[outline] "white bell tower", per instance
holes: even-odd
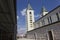
[[[44,6],[43,5],[41,12],[41,16],[43,16],[47,14],[48,12]]]
[[[34,19],[34,11],[30,5],[29,3],[28,6],[26,10],[26,21],[27,31],[33,30],[34,28],[34,23],[33,25]]]

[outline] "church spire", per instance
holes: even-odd
[[[30,1],[28,0],[28,4],[27,8],[28,10],[32,10],[32,8],[30,4]]]
[[[43,16],[47,14],[48,12],[44,6],[43,6],[41,11],[42,15]]]
[[[30,4],[29,3],[27,9],[30,10],[32,10],[32,8]]]
[[[48,12],[44,6],[44,1],[42,1],[42,5],[41,12],[41,17],[47,14]]]
[[[44,6],[42,8],[42,12],[48,12]]]

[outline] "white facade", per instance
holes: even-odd
[[[33,21],[34,23],[34,9],[33,11],[30,5],[31,4],[28,4],[28,7],[26,11],[26,18],[27,22],[26,20],[27,24],[26,22],[27,27],[27,31],[33,30],[34,28]]]

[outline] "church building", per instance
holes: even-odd
[[[55,8],[49,12],[47,11],[45,7],[42,7],[41,14],[42,14],[40,18],[38,20],[34,21],[34,11],[30,5],[29,3],[28,6],[26,13],[27,23],[27,30],[28,28],[27,35],[26,33],[27,38],[35,40],[60,40],[60,5]]]

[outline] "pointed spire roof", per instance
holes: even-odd
[[[42,12],[48,12],[44,6],[42,8]]]
[[[32,10],[32,8],[30,4],[29,3],[27,9],[30,10]]]
[[[44,6],[43,6],[41,11],[42,15],[43,16],[47,14],[48,12]],[[46,13],[45,14],[45,12],[46,12]]]

